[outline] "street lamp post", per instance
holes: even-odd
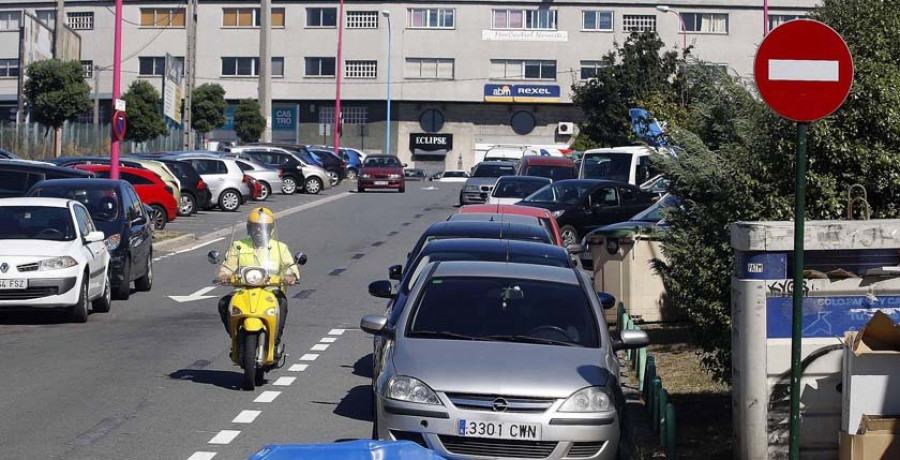
[[[383,9],[382,14],[386,17],[388,29],[387,52],[387,83],[386,106],[386,122],[385,145],[385,154],[391,154],[391,99],[392,57],[392,41],[391,18],[391,12]]]
[[[683,57],[686,57],[686,28],[682,15],[672,10],[669,6],[665,5],[659,5],[655,8],[661,12],[674,14],[678,17],[681,28],[683,38],[682,53]]]

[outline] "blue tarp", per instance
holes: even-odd
[[[656,119],[652,118],[646,110],[641,108],[631,108],[629,112],[633,132],[642,140],[654,147],[667,147],[668,143],[665,132]]]
[[[433,452],[409,441],[383,441],[361,440],[356,441],[326,444],[312,444],[274,445],[266,446],[247,460],[394,460],[445,460]]]

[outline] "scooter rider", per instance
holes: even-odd
[[[233,242],[218,273],[218,282],[228,283],[238,267],[261,265],[281,276],[285,285],[294,285],[301,275],[286,244],[274,239],[275,217],[272,211],[264,207],[252,209],[247,221],[247,237]],[[276,338],[276,352],[279,356],[283,354],[282,337],[287,315],[287,299],[283,291],[277,287],[268,287],[278,299],[279,307],[278,328]],[[229,328],[228,308],[233,295],[228,295],[219,300],[218,309],[226,331],[230,333]]]

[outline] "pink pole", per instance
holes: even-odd
[[[341,93],[342,71],[343,66],[342,59],[342,43],[343,23],[344,1],[340,0],[340,4],[338,20],[338,32],[336,64],[336,91],[334,133],[334,154],[340,158],[340,154],[339,150],[341,133],[340,134],[341,120]]]
[[[764,0],[764,6],[763,4],[764,10],[764,37],[767,36],[769,30],[768,15],[769,17],[768,8],[768,0]]]
[[[113,81],[112,94],[113,102],[120,98],[121,74],[122,34],[123,0],[116,0],[115,5],[115,22],[114,45],[113,68]],[[117,139],[112,138],[110,150],[110,161],[111,165],[110,172],[111,179],[119,179],[119,173],[120,142]]]

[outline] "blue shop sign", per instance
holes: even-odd
[[[844,332],[858,330],[867,324],[876,311],[881,311],[891,317],[894,322],[900,322],[900,296],[893,295],[877,296],[841,296],[803,297],[803,337],[808,338],[814,337],[825,338],[843,337]],[[766,304],[767,338],[790,338],[792,326],[792,296],[787,295],[778,297],[767,297]],[[790,289],[783,291],[789,295]]]
[[[558,102],[560,98],[561,92],[559,85],[517,85],[495,84],[488,84],[484,86],[484,102],[504,102],[535,103]]]
[[[298,120],[298,107],[295,105],[273,105],[272,112],[272,129],[275,131],[296,131]],[[219,129],[226,130],[234,130],[233,123],[236,106],[231,105],[226,108],[225,115],[225,124]]]

